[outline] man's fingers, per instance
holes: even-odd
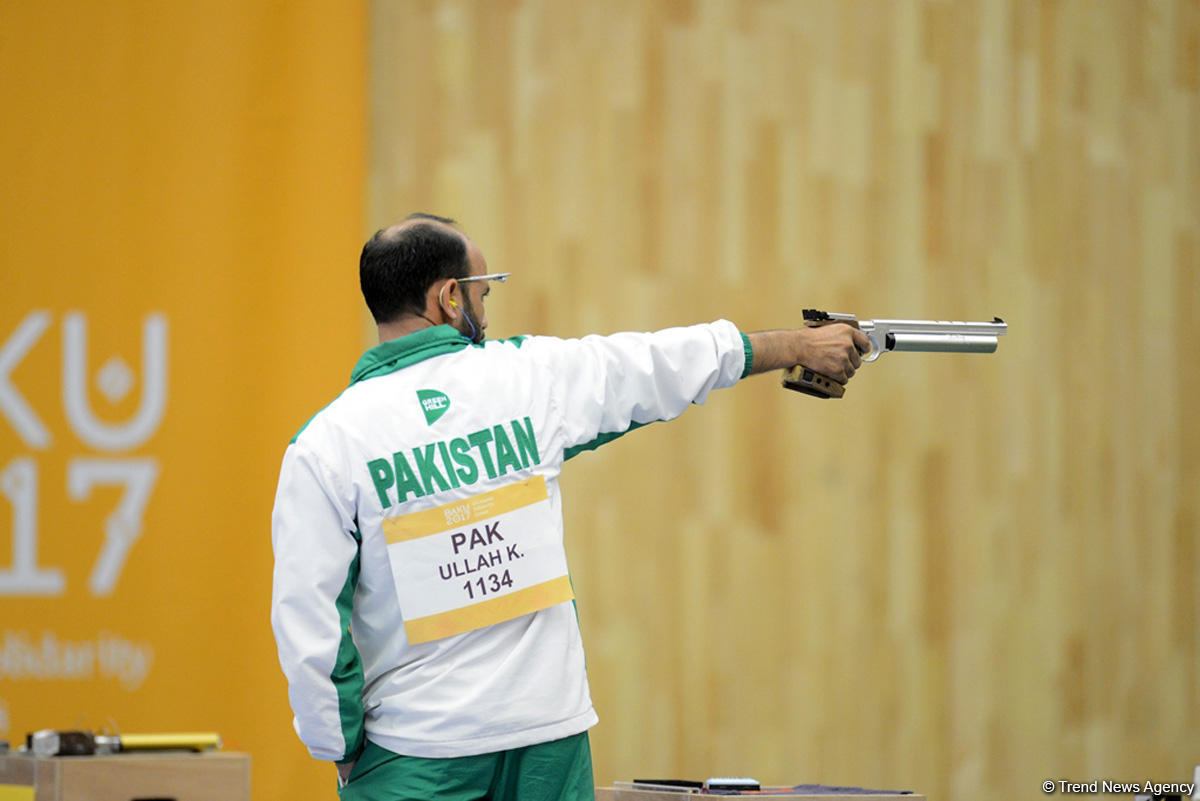
[[[840,360],[836,361],[830,360],[824,368],[818,369],[822,374],[840,384],[846,384],[854,374],[855,370],[848,362]]]
[[[807,358],[802,351],[799,355],[798,363],[804,364],[840,384],[846,384],[856,373],[863,361],[862,354],[870,350],[870,343],[867,337],[859,330],[844,324],[812,329],[801,329],[804,333],[804,338],[810,341],[811,353]]]

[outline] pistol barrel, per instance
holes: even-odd
[[[874,361],[884,351],[982,353],[994,353],[998,347],[998,337],[1006,333],[1008,325],[998,318],[990,322],[978,322],[882,319],[863,321],[859,324],[871,343],[873,349],[864,357],[864,361]]]
[[[897,351],[930,352],[991,353],[996,352],[998,345],[998,337],[993,335],[969,334],[929,334],[907,333],[889,333],[885,339],[885,349]]]

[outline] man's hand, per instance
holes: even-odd
[[[796,333],[804,336],[801,342],[801,353],[793,364],[800,364],[843,384],[853,376],[862,363],[861,355],[871,349],[867,336],[859,330],[844,324],[836,324],[798,329]]]
[[[802,365],[844,385],[855,373],[862,362],[861,355],[870,349],[869,341],[861,331],[843,323],[815,327],[806,327],[797,329],[755,332],[748,335],[754,352],[751,372],[756,373]]]

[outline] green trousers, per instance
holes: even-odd
[[[368,741],[345,786],[338,791],[342,801],[593,801],[594,790],[590,748],[587,731],[564,739],[506,751],[456,758],[424,758],[398,755]]]

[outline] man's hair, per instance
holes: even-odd
[[[404,219],[419,221],[396,232],[386,228],[376,232],[364,246],[360,259],[360,285],[365,301],[377,324],[391,322],[405,314],[419,314],[424,311],[426,294],[435,281],[447,278],[464,278],[470,273],[466,245],[462,235],[446,227],[454,224],[454,220],[425,213],[415,213]]]

